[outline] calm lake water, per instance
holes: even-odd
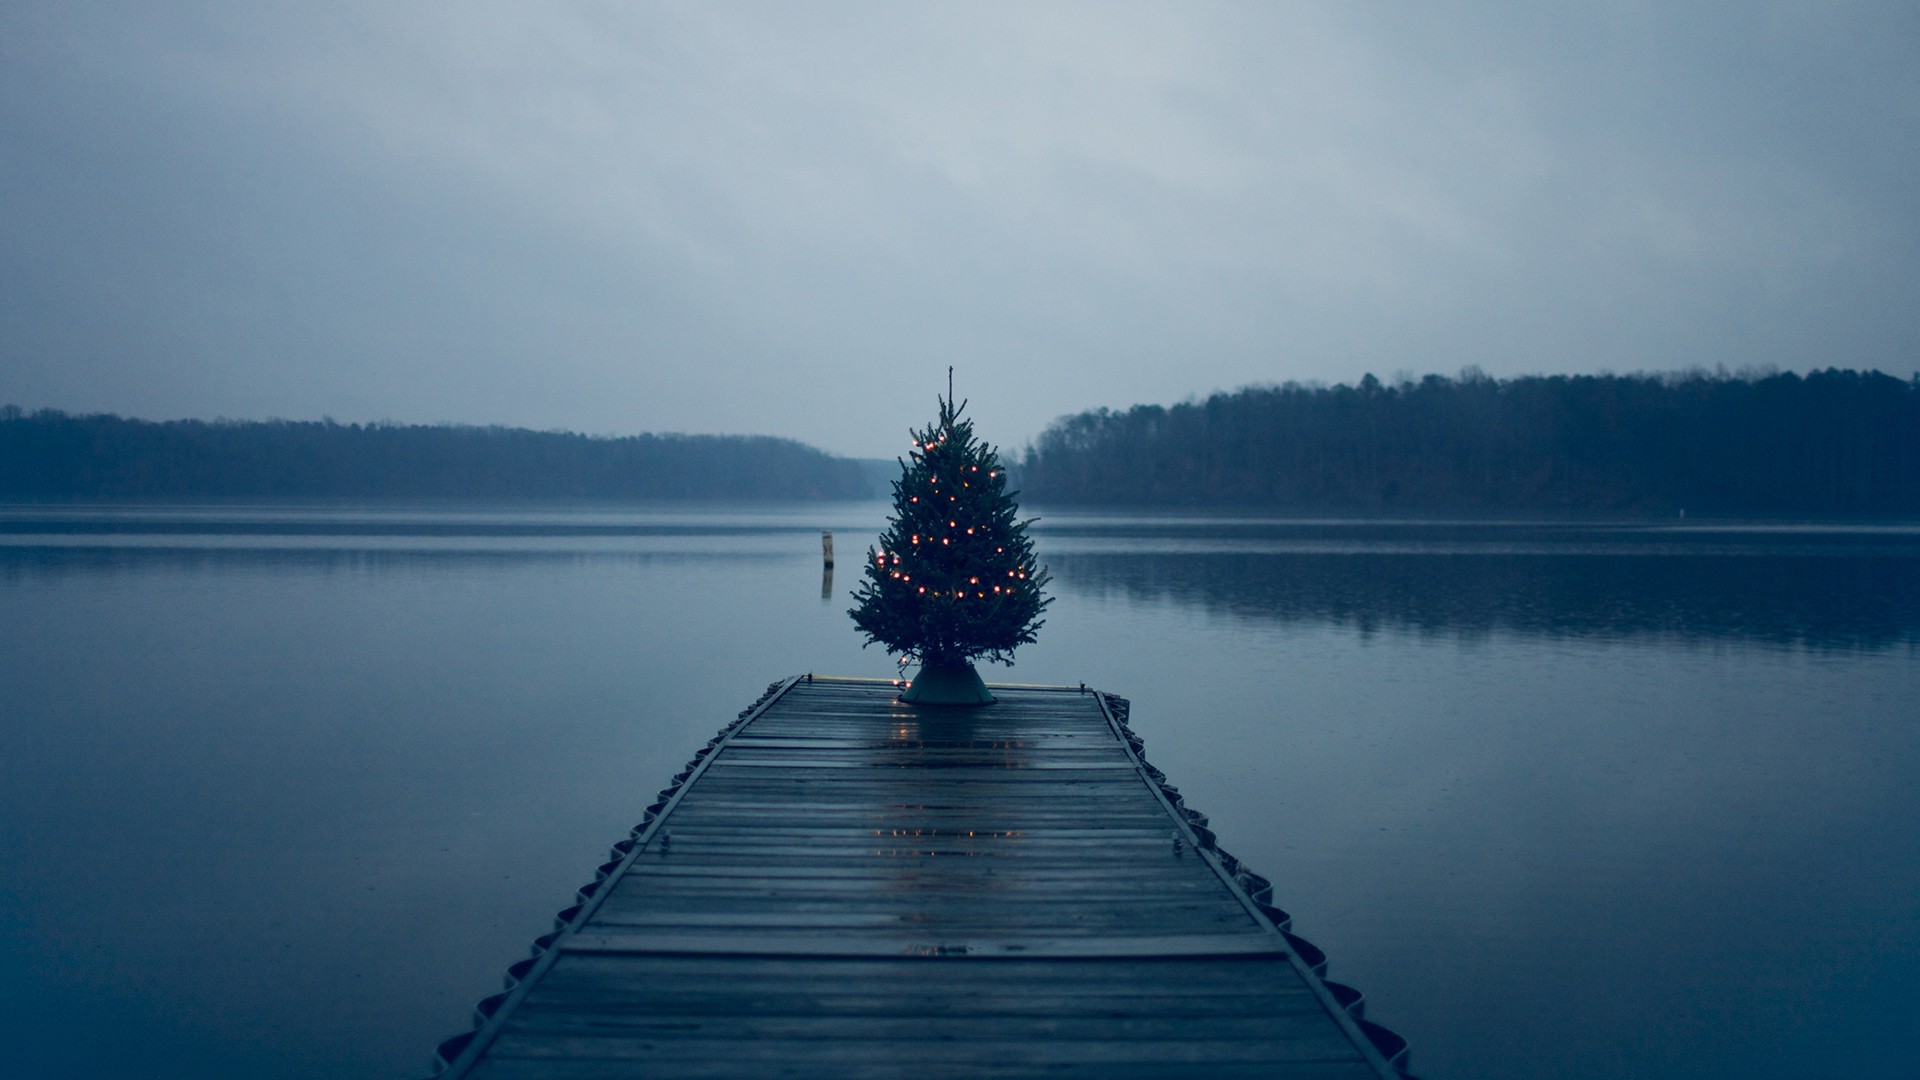
[[[1920,1029],[1920,529],[1320,522],[1050,514],[1034,533],[1059,595],[1039,643],[990,680],[1090,684],[1128,696],[1149,753],[1331,958],[1331,975],[1368,993],[1371,1016],[1409,1038],[1417,1071],[1430,1077],[1771,1077],[1913,1075]],[[860,646],[845,612],[858,561],[888,508],[863,504],[781,508],[454,510],[432,508],[0,509],[0,1042],[0,1072],[21,1076],[420,1076],[437,1041],[454,1034],[696,747],[776,678],[798,672],[889,675],[891,658]],[[823,596],[818,530],[836,532],[841,576]]]

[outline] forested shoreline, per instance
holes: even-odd
[[[1028,450],[1019,477],[1024,496],[1039,503],[1123,506],[1206,506],[1350,512],[1643,513],[1742,516],[1920,516],[1920,375],[1906,381],[1883,374],[1830,369],[1807,374],[1535,376],[1498,380],[1472,373],[1385,385],[1369,374],[1359,385],[1251,387],[1169,407],[1141,405],[1122,412],[1099,409],[1056,420]]]
[[[1636,375],[1425,378],[1386,385],[1370,375],[1354,386],[1256,386],[1176,405],[1090,410],[1055,421],[1029,448],[1015,474],[1024,498],[1035,503],[1147,508],[1193,506],[1308,512],[1610,513],[1721,516],[1920,516],[1920,380],[1830,368],[1803,376]],[[872,497],[872,467],[786,439],[761,436],[651,435],[604,437],[500,427],[279,421],[154,421],[0,408],[0,501],[306,498],[645,499],[819,499]]]
[[[25,413],[12,405],[0,411],[0,500],[23,501],[321,498],[602,499],[822,499],[867,497],[871,489],[861,466],[792,440],[760,436],[652,435],[606,437],[499,427],[311,422],[146,421],[109,415],[76,416],[50,410]]]

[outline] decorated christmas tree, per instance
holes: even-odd
[[[971,421],[960,419],[964,404],[954,405],[950,395],[939,400],[939,418],[933,426],[913,433],[914,448],[893,488],[894,514],[877,547],[868,550],[863,580],[849,614],[867,639],[922,665],[902,698],[929,704],[983,704],[993,700],[971,663],[976,657],[1010,665],[1015,647],[1033,642],[1049,600],[1042,591],[1049,574],[1035,565],[1031,544],[995,449],[975,439]]]

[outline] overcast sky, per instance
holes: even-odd
[[[892,457],[930,413],[951,363],[985,438],[1017,449],[1063,412],[1182,399],[1251,383],[1453,371],[1473,363],[1496,375],[1749,366],[1878,368],[1906,377],[1920,360],[1920,9],[1909,3],[1329,4],[692,4],[61,2],[0,2],[0,403],[146,416],[489,422],[596,432],[754,432],[793,436],[840,453]]]

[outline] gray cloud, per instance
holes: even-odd
[[[1272,381],[1481,366],[1494,373],[1759,365],[1913,367],[1920,331],[1914,307],[1920,19],[1902,5],[996,5],[14,4],[0,26],[0,400],[143,415],[320,416],[497,422],[601,431],[756,431],[792,435],[844,453],[892,454],[953,363],[987,435],[1017,446],[1058,413]]]

